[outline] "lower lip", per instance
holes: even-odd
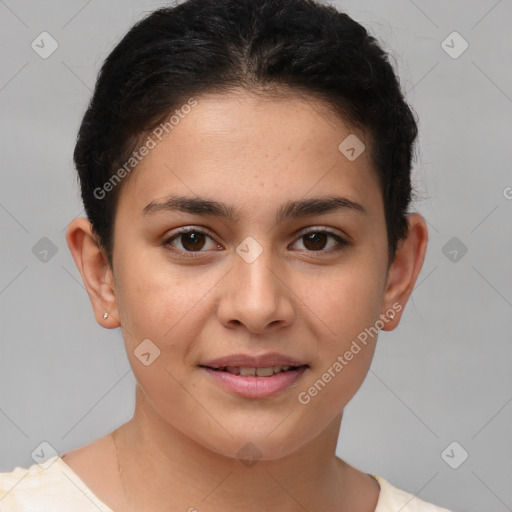
[[[268,377],[250,376],[243,376],[234,374],[224,371],[218,371],[211,368],[200,367],[222,386],[232,392],[250,398],[262,398],[272,396],[294,385],[299,379],[307,368],[305,365],[293,370],[279,373]]]

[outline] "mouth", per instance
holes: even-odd
[[[199,368],[212,378],[214,383],[220,386],[224,391],[248,398],[265,398],[281,393],[290,388],[295,387],[302,376],[310,367],[307,363],[276,354],[269,354],[259,357],[254,357],[242,355],[237,355],[206,362],[198,365]]]
[[[286,372],[293,372],[301,369],[305,369],[310,366],[305,364],[297,366],[289,365],[279,365],[263,367],[247,367],[235,366],[213,367],[202,365],[198,365],[201,367],[210,369],[219,372],[226,372],[230,374],[245,377],[271,377]]]

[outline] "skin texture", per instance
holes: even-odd
[[[370,143],[365,134],[322,110],[317,102],[296,96],[281,99],[256,97],[247,91],[196,97],[198,103],[140,163],[123,184],[115,222],[113,270],[109,267],[86,218],[74,219],[67,228],[67,241],[88,292],[97,322],[106,328],[121,327],[129,361],[137,381],[135,416],[115,432],[125,488],[121,487],[112,435],[67,454],[66,461],[105,503],[116,510],[188,510],[194,507],[200,511],[290,511],[295,510],[374,511],[380,487],[373,478],[345,463],[335,456],[343,409],[361,385],[369,369],[374,352],[376,336],[306,405],[299,402],[297,393],[308,390],[366,328],[374,325],[397,302],[404,309],[423,263],[427,242],[427,227],[420,214],[409,214],[409,237],[401,244],[393,264],[388,268],[386,229],[382,196],[369,156]],[[256,355],[277,352],[303,361],[310,366],[295,385],[271,397],[256,399],[241,397],[223,389],[197,364],[234,353]],[[171,195],[209,198],[238,208],[237,222],[198,214],[162,211],[146,216],[141,212],[150,201],[163,201]],[[275,223],[276,212],[285,201],[339,195],[361,204],[367,213],[349,209]],[[333,231],[350,242],[336,253],[333,237],[309,244],[303,233],[309,227]],[[208,232],[197,252],[190,251],[190,238],[179,237],[165,246],[165,241],[186,225]],[[337,148],[349,134],[356,134],[368,149],[351,162]],[[149,339],[160,349],[160,356],[146,367],[133,352],[144,339]],[[250,264],[235,251],[248,236],[254,238],[264,251]],[[238,452],[250,442],[257,447],[261,456],[252,467],[240,462]],[[383,330],[392,330],[398,325],[403,309],[386,320]],[[98,460],[108,469],[98,472]]]

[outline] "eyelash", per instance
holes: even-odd
[[[315,251],[306,249],[307,252],[311,253],[330,254],[340,252],[350,245],[348,241],[332,231],[320,228],[312,227],[313,228],[308,228],[296,239],[298,240],[311,233],[319,233],[326,234],[335,239],[337,243],[335,247],[327,251],[323,250]],[[170,248],[171,251],[180,253],[186,257],[191,258],[201,257],[201,254],[207,251],[190,251],[178,250],[172,246],[172,242],[183,234],[194,233],[198,233],[203,234],[213,240],[213,238],[205,231],[199,228],[193,227],[187,227],[181,229],[170,237],[164,240],[163,245]],[[314,255],[314,257],[323,257]]]

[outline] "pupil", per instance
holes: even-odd
[[[182,244],[185,248],[192,249],[200,249],[204,244],[204,239],[202,241],[203,233],[192,232],[182,235]],[[306,246],[310,250],[320,250],[324,247],[326,239],[326,233],[312,233],[305,236],[306,242]]]
[[[322,249],[325,243],[326,234],[324,233],[312,233],[305,236],[309,244],[312,240],[313,244],[313,248],[310,249],[312,250],[317,250]],[[320,242],[318,246],[319,239],[320,237]],[[307,244],[305,244],[306,246],[307,248]]]
[[[191,232],[193,233],[188,233],[184,235],[183,236],[185,241],[184,243],[182,239],[182,244],[185,248],[198,249],[202,248],[203,244],[199,243],[201,242],[200,237],[204,236],[203,235],[202,233],[197,233]],[[190,241],[190,247],[187,247],[187,243],[188,245]]]

